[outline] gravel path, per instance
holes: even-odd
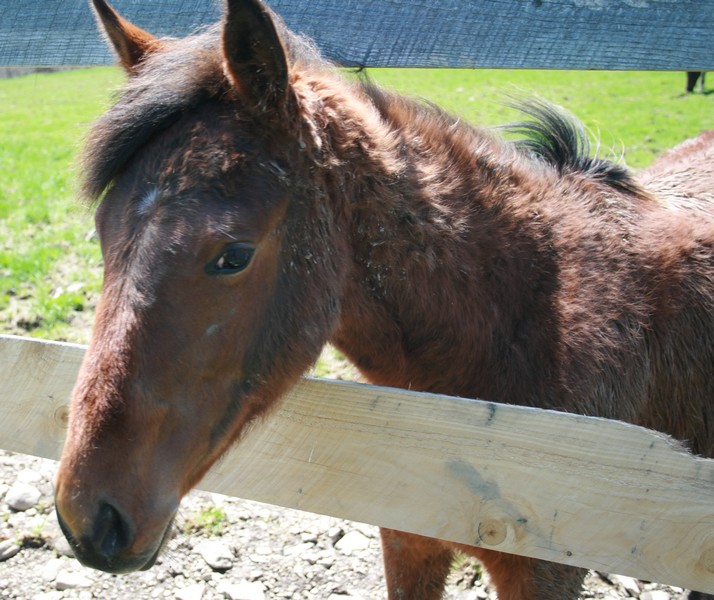
[[[371,526],[195,491],[183,503],[175,534],[159,561],[150,571],[116,577],[80,567],[60,532],[52,506],[52,482],[56,462],[0,451],[0,599],[43,600],[138,600],[160,598],[180,600],[274,600],[287,599],[312,600],[382,600],[386,598],[377,529]],[[687,597],[683,590],[638,582],[629,578],[607,577],[592,573],[582,598],[660,600],[679,600]],[[497,598],[475,563],[469,560],[460,560],[453,571],[445,598],[449,600],[492,600]]]

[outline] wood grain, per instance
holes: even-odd
[[[481,0],[474,2],[454,0],[269,0],[269,5],[284,18],[288,26],[315,39],[326,57],[345,65],[359,66],[560,69],[660,70],[714,70],[714,0]],[[111,64],[114,59],[96,30],[87,0],[54,0],[50,2],[16,0],[4,3],[0,12],[0,66],[53,66]],[[182,36],[221,18],[220,2],[213,0],[114,0],[114,4],[123,15],[147,30],[160,35]]]
[[[664,435],[624,423],[553,412],[341,382],[305,379],[288,395],[274,414],[254,427],[202,483],[202,489],[530,556],[706,591],[714,591],[714,461],[690,456]],[[83,347],[0,336],[0,448],[57,459],[60,452],[66,403],[84,351]]]

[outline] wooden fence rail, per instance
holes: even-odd
[[[291,392],[278,413],[251,431],[236,453],[229,455],[203,480],[204,489],[500,550],[714,593],[714,461],[689,456],[663,435],[620,422],[377,387],[306,379]],[[344,65],[665,70],[714,70],[714,0],[270,0],[270,4],[292,28],[314,37],[326,56]],[[82,347],[0,335],[0,448],[55,459],[61,451],[68,398],[84,351]],[[0,66],[43,66],[105,64],[113,60],[97,33],[85,0],[13,0],[0,8]],[[117,9],[137,24],[157,34],[183,35],[220,17],[216,0],[114,0]]]
[[[277,413],[250,431],[237,450],[224,458],[202,483],[202,489],[484,547],[701,590],[714,591],[714,460],[696,458],[681,450],[664,435],[624,423],[569,414],[350,383],[305,379],[288,396]],[[58,459],[61,450],[69,396],[85,349],[80,346],[0,336],[0,443],[11,451]]]

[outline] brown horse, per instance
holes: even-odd
[[[714,170],[712,136],[667,157],[639,180],[625,168],[591,156],[580,125],[559,111],[536,102],[527,109],[535,119],[522,128],[526,142],[506,142],[428,106],[343,77],[257,0],[229,0],[224,24],[187,39],[157,39],[122,19],[102,0],[93,0],[100,21],[130,78],[121,96],[90,132],[85,157],[84,193],[93,201],[104,195],[95,215],[105,263],[105,280],[93,337],[73,394],[69,432],[56,484],[57,513],[78,558],[87,565],[118,573],[152,566],[181,499],[254,420],[269,411],[332,340],[373,383],[622,419],[672,434],[697,453],[714,457],[714,222],[710,207]],[[426,600],[439,598],[456,549],[480,558],[504,600],[576,598],[584,570],[386,530],[381,532],[390,599]]]

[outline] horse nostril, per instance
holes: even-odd
[[[95,525],[93,538],[97,549],[110,562],[114,558],[131,544],[133,540],[133,534],[129,525],[116,508],[109,504],[104,503],[100,508]]]

